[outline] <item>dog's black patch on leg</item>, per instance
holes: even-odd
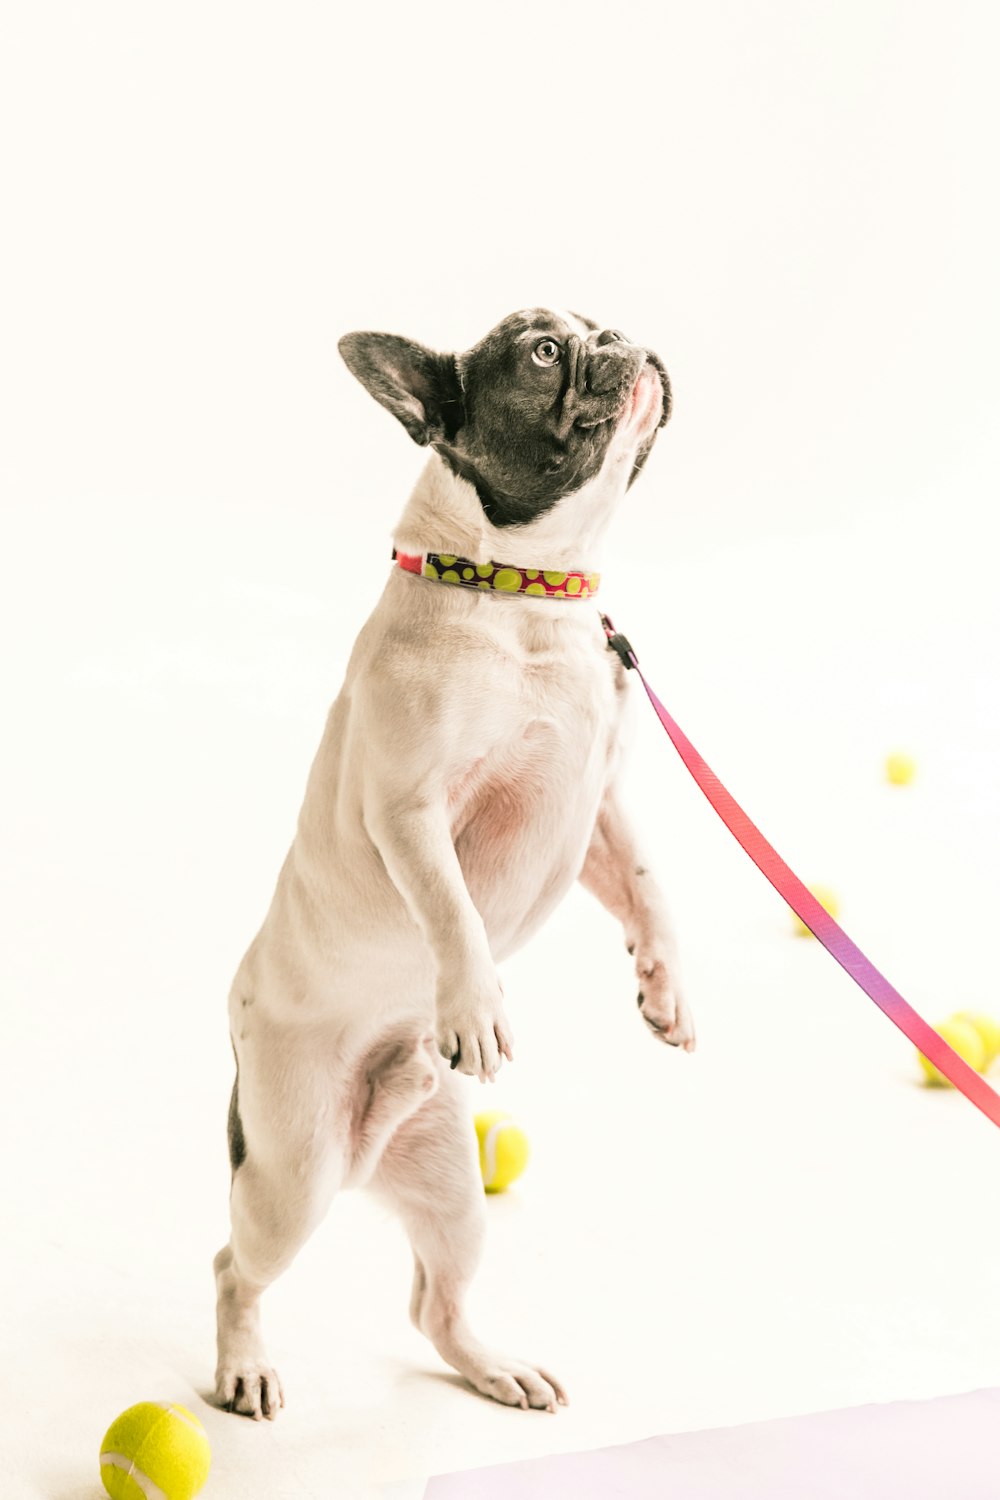
[[[237,1060],[237,1073],[231,1096],[228,1119],[228,1140],[231,1169],[234,1175],[246,1158],[246,1147],[241,1117],[239,1113],[238,1096],[239,1068]]]

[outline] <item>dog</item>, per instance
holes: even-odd
[[[480,1392],[508,1405],[554,1411],[567,1397],[548,1371],[483,1347],[464,1321],[463,1298],[480,1256],[486,1214],[475,1139],[456,1072],[490,1081],[513,1054],[513,1033],[495,966],[529,939],[577,878],[619,920],[638,975],[640,1016],[655,1039],[690,1052],[695,1030],[680,986],[675,939],[663,898],[621,810],[618,788],[626,688],[625,665],[607,642],[593,599],[605,531],[671,413],[671,386],[659,357],[619,332],[574,314],[535,308],[510,315],[463,355],[442,354],[394,334],[352,332],[338,346],[350,371],[430,455],[401,517],[385,591],[358,637],[311,770],[296,833],[263,925],[238,968],[228,1004],[237,1071],[229,1113],[231,1239],[215,1258],[218,1336],[217,1401],[228,1410],[273,1420],[285,1396],[260,1338],[261,1293],[288,1267],[341,1188],[367,1186],[393,1208],[409,1233],[415,1264],[410,1316],[443,1358]]]

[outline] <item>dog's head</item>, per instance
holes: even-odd
[[[432,446],[455,472],[474,485],[488,520],[497,527],[528,524],[597,475],[613,451],[630,460],[629,485],[640,470],[671,410],[671,386],[659,357],[619,332],[579,316],[535,308],[509,315],[465,354],[440,354],[410,340],[390,334],[358,331],[340,339],[339,350],[353,374],[402,423],[417,444]]]

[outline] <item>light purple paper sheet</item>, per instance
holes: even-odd
[[[432,1478],[424,1500],[632,1500],[847,1500],[991,1500],[1000,1496],[1000,1388],[931,1400],[873,1405],[734,1427],[655,1437],[627,1445],[511,1463]]]

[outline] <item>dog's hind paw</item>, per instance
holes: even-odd
[[[273,1420],[285,1402],[281,1381],[276,1371],[268,1366],[265,1360],[245,1360],[219,1366],[216,1377],[216,1400],[219,1407],[228,1411],[249,1416],[258,1421],[264,1419]]]
[[[559,1405],[568,1405],[568,1399],[560,1383],[548,1373],[532,1365],[500,1356],[488,1356],[478,1369],[464,1371],[467,1377],[480,1392],[504,1404],[529,1409],[539,1409],[555,1413]]]

